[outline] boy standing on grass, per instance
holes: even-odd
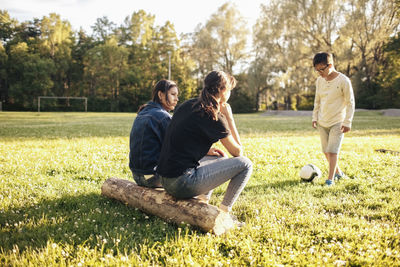
[[[353,89],[349,78],[343,74],[335,70],[333,62],[333,57],[331,53],[322,52],[315,55],[313,61],[313,65],[315,69],[321,76],[317,78],[316,85],[316,89],[312,119],[312,127],[319,130],[322,148],[329,165],[329,173],[328,178],[324,183],[329,186],[334,185],[334,180],[338,180],[344,176],[338,165],[338,156],[343,138],[345,133],[350,131],[355,108]]]

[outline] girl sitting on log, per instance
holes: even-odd
[[[130,134],[130,142],[129,165],[136,183],[141,186],[150,187],[161,187],[160,179],[154,169],[157,163],[159,156],[162,142],[164,138],[167,127],[171,120],[171,115],[169,112],[173,110],[177,104],[178,100],[178,88],[175,82],[168,80],[161,80],[154,86],[152,100],[139,108],[137,116],[134,121]]]
[[[247,158],[242,156],[242,147],[239,135],[233,117],[231,108],[227,101],[230,96],[231,91],[236,85],[235,78],[221,71],[212,71],[206,76],[201,94],[197,99],[188,100],[178,107],[167,130],[163,144],[156,172],[161,176],[162,185],[168,193],[179,199],[190,198],[204,194],[209,197],[213,189],[228,181],[230,181],[222,202],[219,207],[223,212],[230,212],[233,205],[245,186],[252,172],[252,162]],[[229,158],[225,156],[222,150],[211,148],[219,140],[233,157]],[[200,161],[206,155],[214,156],[214,160]]]

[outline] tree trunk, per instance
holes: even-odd
[[[108,178],[103,184],[101,189],[104,196],[118,200],[128,205],[139,209],[146,213],[157,216],[167,221],[173,222],[178,224],[185,223],[196,226],[207,232],[211,231],[217,235],[222,234],[235,226],[229,214],[220,210],[216,207],[202,202],[196,199],[177,200],[161,188],[154,189],[139,186],[135,183],[127,180],[115,178]]]
[[[259,105],[260,99],[260,94],[261,94],[260,90],[257,90],[256,97],[256,112],[258,112],[260,107],[260,103]]]

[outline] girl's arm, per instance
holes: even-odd
[[[229,130],[230,130],[233,137],[236,142],[241,146],[240,137],[238,132],[236,126],[233,116],[232,110],[229,104],[227,103],[222,103],[224,104],[220,104],[220,109],[221,113],[225,116],[229,126]]]
[[[220,106],[220,111],[225,117],[228,123],[229,129],[231,133],[232,134],[220,140],[221,142],[228,151],[232,156],[241,156],[242,154],[242,146],[240,141],[240,137],[238,132],[236,126],[233,116],[231,106],[227,103],[221,103]]]
[[[231,155],[235,157],[243,155],[242,154],[242,146],[237,143],[234,139],[232,135],[228,135],[228,136],[220,140],[223,145],[228,151]]]

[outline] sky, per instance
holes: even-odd
[[[125,18],[132,15],[136,11],[142,9],[149,14],[155,15],[155,26],[162,26],[168,20],[173,23],[177,34],[193,32],[198,24],[205,24],[212,14],[216,12],[220,6],[229,1],[226,0],[0,0],[0,9],[7,10],[11,17],[21,22],[35,18],[41,19],[43,16],[47,16],[51,13],[56,13],[60,15],[62,20],[66,20],[71,23],[73,30],[78,30],[82,27],[88,34],[92,32],[91,28],[95,23],[97,18],[107,16],[109,20],[119,25],[122,24]],[[248,27],[250,31],[259,16],[260,12],[260,4],[268,2],[268,0],[228,0],[237,7],[241,14],[248,22]]]

